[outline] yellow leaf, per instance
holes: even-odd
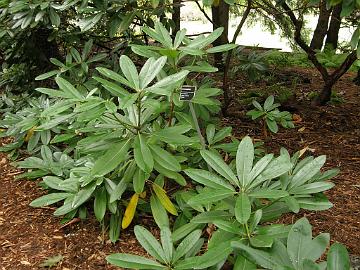
[[[27,142],[30,140],[33,135],[35,130],[37,127],[38,126],[36,126],[32,127],[31,129],[29,129],[25,138],[24,141]]]
[[[153,189],[160,202],[168,212],[174,215],[178,215],[177,211],[175,207],[167,195],[165,191],[165,190],[155,183],[153,183],[152,186]]]
[[[139,196],[139,194],[134,194],[130,200],[130,201],[125,211],[124,216],[122,220],[122,228],[125,229],[131,224],[132,220],[133,220],[137,205]]]
[[[145,199],[147,194],[146,195],[146,191],[143,191],[143,192],[139,194],[140,198]]]
[[[7,129],[0,128],[0,132],[5,132],[6,130]]]

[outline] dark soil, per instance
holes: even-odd
[[[262,129],[259,124],[248,119],[245,115],[243,106],[235,102],[229,110],[231,116],[223,119],[224,124],[233,126],[233,131],[240,138],[248,133],[255,138],[264,140],[266,150],[278,152],[280,147],[286,147],[291,153],[309,147],[307,154],[316,155],[327,154],[326,168],[340,167],[341,173],[333,180],[336,186],[326,193],[335,207],[327,211],[315,212],[303,211],[296,215],[287,215],[281,221],[289,223],[305,215],[313,225],[314,233],[329,232],[332,240],[345,244],[353,255],[360,256],[360,110],[360,87],[355,85],[351,81],[355,74],[346,75],[335,87],[340,96],[344,99],[345,103],[318,108],[312,108],[309,101],[306,97],[309,92],[321,89],[321,79],[313,69],[289,69],[286,74],[295,74],[299,77],[305,77],[309,79],[295,85],[290,83],[289,87],[296,92],[296,103],[292,103],[292,112],[298,115],[295,129],[285,129],[281,128],[278,134],[264,138]],[[92,218],[62,227],[60,220],[52,215],[54,208],[50,207],[36,209],[29,207],[29,203],[36,198],[44,194],[36,181],[15,180],[14,177],[20,172],[11,166],[5,154],[0,152],[0,270],[21,269],[39,269],[39,264],[47,258],[62,254],[63,259],[54,269],[116,269],[105,262],[105,256],[111,253],[124,252],[145,254],[143,250],[138,245],[131,229],[121,232],[121,240],[115,245],[109,242],[107,236],[103,237],[99,224]],[[231,82],[237,95],[249,88],[262,88],[266,86],[265,82],[249,85],[239,78]],[[3,140],[0,145],[7,142]]]

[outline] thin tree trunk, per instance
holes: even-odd
[[[332,11],[330,23],[325,44],[326,45],[324,46],[331,45],[333,50],[337,49],[338,44],[338,40],[339,32],[341,24],[341,19],[340,15],[342,10],[342,6],[340,3],[339,5],[335,6]]]
[[[310,44],[310,48],[314,50],[318,49],[319,50],[321,49],[323,45],[324,39],[327,33],[329,20],[331,12],[331,9],[328,10],[326,6],[326,1],[322,0],[320,4],[320,11],[318,21]]]
[[[181,0],[173,0],[173,8],[172,19],[174,23],[174,28],[172,33],[173,37],[174,39],[176,34],[180,29],[180,24],[181,10],[180,12],[181,4]]]
[[[217,46],[225,44],[229,43],[228,42],[228,35],[229,13],[229,5],[223,0],[219,0],[218,5],[216,2],[212,7],[212,12],[213,30],[217,29],[218,28],[223,26],[224,30],[219,38],[213,42],[213,46]],[[221,53],[215,53],[214,55],[214,59],[215,65],[219,70],[223,70],[224,66],[223,59],[223,54]]]
[[[229,83],[228,79],[229,75],[231,60],[233,54],[233,50],[231,50],[227,52],[225,62],[223,77],[223,84],[224,98],[224,102],[222,106],[222,112],[225,117],[227,114],[227,109],[230,103],[229,88]],[[231,43],[236,43],[236,40],[241,31],[242,28],[247,18],[250,13],[252,6],[252,0],[248,0],[247,2],[247,6],[242,16],[241,20],[236,29],[233,37]]]

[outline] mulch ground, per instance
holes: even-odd
[[[232,116],[223,119],[224,124],[233,126],[233,130],[239,138],[247,134],[255,138],[264,140],[266,150],[278,152],[281,147],[285,147],[292,153],[306,147],[312,150],[308,153],[316,156],[326,154],[327,158],[326,168],[338,167],[342,172],[332,181],[337,185],[326,194],[334,205],[330,210],[317,212],[302,211],[296,215],[286,215],[281,221],[289,223],[302,216],[306,216],[313,226],[314,234],[322,232],[330,232],[332,241],[344,243],[353,255],[360,256],[360,110],[360,87],[354,85],[351,81],[353,74],[347,75],[334,87],[346,102],[340,104],[317,108],[310,107],[310,102],[304,97],[310,92],[321,88],[321,80],[313,70],[302,69],[288,70],[302,77],[309,78],[310,83],[304,83],[296,84],[297,102],[293,112],[299,115],[301,119],[294,129],[280,129],[279,133],[265,139],[258,124],[244,116],[244,108],[236,103],[229,110]],[[121,232],[121,241],[115,244],[109,243],[107,236],[103,237],[100,226],[93,218],[63,227],[58,219],[52,215],[54,208],[50,207],[42,208],[29,208],[29,203],[45,193],[38,186],[38,181],[14,180],[19,171],[11,166],[5,154],[0,152],[0,269],[39,269],[39,264],[47,258],[58,255],[63,255],[63,260],[52,269],[116,269],[106,263],[104,259],[107,254],[119,252],[144,253],[138,245],[131,229]],[[237,93],[246,90],[246,85],[241,78],[232,81]],[[261,85],[250,85],[247,87],[261,87]],[[0,145],[7,142],[3,140]]]

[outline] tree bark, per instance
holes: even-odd
[[[320,4],[320,11],[317,24],[310,44],[310,48],[314,50],[319,50],[321,49],[323,45],[324,39],[327,33],[328,25],[331,12],[331,8],[330,10],[327,9],[325,0],[322,0]]]
[[[217,46],[227,44],[228,42],[228,35],[229,13],[229,5],[223,0],[219,0],[218,5],[216,2],[212,7],[212,12],[213,30],[217,29],[218,28],[223,26],[224,30],[219,38],[213,42],[213,46]],[[214,59],[215,65],[219,70],[223,70],[224,66],[223,58],[223,54],[221,53],[215,53],[214,55]]]
[[[180,29],[180,24],[181,10],[180,12],[181,4],[181,0],[173,0],[173,8],[172,19],[174,23],[174,28],[172,33],[173,37],[174,39],[176,34]]]
[[[331,45],[333,50],[337,49],[338,44],[338,40],[339,32],[341,24],[341,19],[340,15],[342,10],[342,5],[340,4],[336,6],[333,9],[331,16],[331,18],[326,40],[325,45],[326,46]]]

